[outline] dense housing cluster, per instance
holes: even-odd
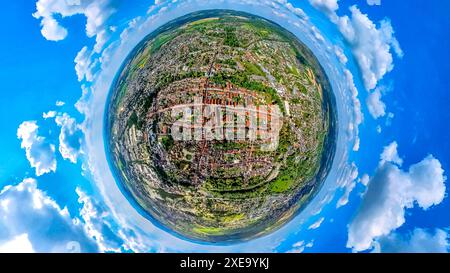
[[[331,163],[333,152],[329,145],[332,141],[333,117],[331,110],[330,87],[320,66],[312,53],[291,34],[277,25],[260,18],[241,13],[217,11],[193,14],[168,24],[146,38],[132,53],[119,74],[113,87],[107,120],[110,152],[117,175],[129,193],[149,215],[175,231],[191,238],[213,241],[243,239],[261,235],[283,224],[308,202],[321,184]],[[174,125],[180,125],[189,138],[174,138]],[[212,122],[218,116],[204,114],[212,110],[226,113]],[[207,133],[215,134],[215,138],[208,138]],[[242,109],[244,115],[233,109]]]

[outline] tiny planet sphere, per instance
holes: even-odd
[[[111,168],[121,189],[142,214],[163,228],[185,238],[198,241],[217,242],[244,241],[270,233],[283,225],[305,208],[321,187],[330,169],[335,151],[336,120],[330,83],[316,57],[296,36],[273,22],[251,14],[227,10],[209,10],[186,15],[164,25],[143,39],[128,56],[118,73],[111,89],[105,113],[105,140]]]

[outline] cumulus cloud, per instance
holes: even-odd
[[[55,104],[57,107],[61,107],[65,105],[65,102],[63,101],[58,100],[58,102],[57,100]]]
[[[82,149],[83,135],[82,131],[76,120],[65,113],[58,115],[55,119],[56,123],[61,129],[59,136],[59,151],[63,158],[68,160],[73,163],[76,163],[79,156],[83,153]]]
[[[297,242],[293,244],[291,249],[286,252],[288,253],[302,253],[304,251],[305,247],[305,243],[304,241],[300,241],[298,242]]]
[[[54,118],[56,115],[57,114],[56,111],[50,111],[43,113],[42,117],[45,119]]]
[[[84,191],[77,187],[76,192],[78,195],[78,202],[83,205],[82,209],[80,211],[80,216],[83,223],[84,230],[91,238],[95,238],[97,244],[101,252],[119,252],[123,249],[135,252],[142,252],[146,250],[139,238],[135,235],[134,231],[119,227],[114,224],[115,220],[105,207],[95,200],[87,195]]]
[[[81,14],[86,17],[86,33],[88,37],[95,37],[95,44],[92,50],[85,46],[80,50],[75,58],[75,69],[79,81],[85,79],[89,82],[93,80],[95,75],[94,71],[99,63],[99,59],[94,57],[94,54],[101,53],[110,36],[110,34],[113,28],[107,26],[105,21],[116,11],[111,7],[110,0],[70,0],[66,1],[52,0],[39,0],[36,4],[36,12],[32,14],[36,19],[41,19],[41,24],[42,28],[41,33],[47,40],[57,41],[65,39],[68,33],[66,28],[64,28],[56,18],[63,17],[69,17],[74,15]]]
[[[382,100],[381,99],[382,96],[380,88],[376,88],[373,92],[369,93],[368,98],[367,96],[366,102],[369,112],[374,119],[385,116],[386,112],[385,113],[386,106]]]
[[[150,5],[150,6],[147,11],[147,14],[150,14],[157,10],[158,8],[164,4],[165,4],[165,1],[163,0],[155,0],[154,4]]]
[[[384,164],[386,162],[391,162],[396,164],[400,166],[402,165],[403,161],[398,154],[397,149],[398,149],[398,145],[395,141],[384,147],[383,151],[380,156],[380,164]]]
[[[25,234],[18,235],[10,240],[5,242],[2,244],[0,244],[0,253],[34,253],[33,247],[30,241],[29,242],[28,234],[24,233]]]
[[[58,24],[58,23],[55,19],[51,17],[46,17],[48,18],[43,18],[41,21],[41,27],[42,25],[41,33],[47,40],[56,41],[64,40],[67,35],[67,30],[63,27]]]
[[[337,57],[342,64],[346,64],[348,61],[348,59],[345,54],[342,48],[336,45],[335,44],[334,49],[335,53]]]
[[[90,88],[84,85],[81,86],[82,94],[81,96],[75,104],[75,107],[79,113],[86,115],[89,113],[89,108],[88,103],[91,97],[92,92],[91,92]]]
[[[336,11],[339,9],[338,0],[309,0],[310,4],[317,9],[323,12],[327,15],[331,17],[336,17]]]
[[[361,178],[360,182],[365,186],[367,186],[370,180],[370,177],[366,174],[364,174]]]
[[[376,128],[376,131],[379,135],[382,131],[382,129],[380,125],[379,124]]]
[[[106,29],[105,24],[107,20],[114,12],[109,0],[68,0],[64,1],[56,0],[39,0],[36,4],[36,10],[33,16],[37,19],[41,19],[41,33],[47,40],[56,41],[65,39],[68,33],[67,29],[61,25],[56,18],[64,17],[68,17],[79,14],[84,15],[87,19],[85,28],[88,37],[93,37],[100,34],[97,38],[97,44],[102,45]]]
[[[308,229],[316,229],[320,227],[325,218],[323,217],[320,218],[308,227]]]
[[[377,240],[376,245],[376,252],[395,253],[444,253],[448,252],[450,247],[449,240],[449,236],[447,232],[441,229],[436,229],[432,231],[419,228],[415,228],[412,232],[405,234],[394,232]]]
[[[345,77],[347,81],[347,86],[351,93],[351,97],[353,105],[353,111],[354,119],[353,123],[348,126],[351,131],[355,131],[355,137],[356,137],[353,148],[354,152],[359,150],[360,143],[359,136],[359,131],[358,126],[362,123],[363,119],[363,115],[361,109],[361,104],[358,98],[358,91],[354,83],[353,76],[351,72],[347,69],[345,69],[344,72]]]
[[[81,80],[86,79],[86,81],[92,81],[94,78],[94,72],[93,72],[98,63],[97,59],[93,58],[93,54],[92,53],[88,48],[87,46],[84,46],[77,54],[74,60],[75,64],[75,70],[77,75],[78,81],[83,81]]]
[[[395,37],[393,28],[389,20],[384,20],[380,21],[379,26],[372,22],[367,15],[362,13],[355,5],[350,7],[350,16],[346,15],[339,17],[336,12],[339,9],[338,0],[309,0],[312,6],[321,11],[328,16],[331,21],[337,25],[346,42],[350,45],[351,49],[360,69],[365,87],[368,91],[374,89],[386,73],[390,72],[393,68],[393,58],[391,53],[391,49],[395,52],[398,57],[402,57],[403,53],[398,41]],[[367,0],[371,3],[380,3],[376,0]]]
[[[340,187],[345,189],[344,193],[343,194],[337,202],[336,207],[337,208],[341,207],[345,205],[349,202],[349,198],[351,193],[355,187],[357,182],[356,180],[358,176],[358,170],[354,162],[348,167],[344,168],[344,173],[342,176],[342,181],[338,181]]]
[[[126,41],[129,37],[130,33],[141,23],[143,18],[139,16],[132,19],[128,22],[127,26],[120,34],[120,41],[122,42]]]
[[[313,26],[310,28],[313,36],[318,42],[322,42],[322,44],[325,40],[325,39],[318,29],[314,26]]]
[[[377,6],[381,5],[381,0],[367,0],[367,4],[371,6],[374,5],[379,5]]]
[[[44,174],[57,171],[56,170],[57,165],[55,155],[55,146],[47,142],[46,138],[38,135],[38,126],[36,121],[24,121],[19,127],[17,132],[17,136],[21,141],[21,146],[24,150],[25,148],[26,156],[31,166],[31,167],[35,168],[36,175],[40,176]]]
[[[338,27],[343,36],[350,46],[361,71],[364,84],[367,90],[371,90],[375,88],[379,80],[381,80],[386,73],[390,72],[393,68],[393,58],[391,52],[391,46],[399,57],[403,55],[398,42],[394,36],[394,31],[389,20],[382,20],[378,28],[368,17],[367,14],[364,14],[355,6],[350,7],[351,17],[347,16],[340,17],[337,22]]]
[[[95,39],[96,41],[95,45],[94,46],[94,52],[98,53],[102,50],[104,46],[107,42],[109,37],[109,28],[102,30],[97,34]]]
[[[314,241],[311,241],[307,243],[304,242],[306,241],[300,241],[293,244],[291,249],[286,252],[289,253],[302,253],[306,248],[310,248],[314,246],[313,245]]]
[[[395,116],[395,114],[391,112],[387,113],[387,114],[385,122],[385,126],[391,126],[392,124],[392,122]]]
[[[71,250],[67,247],[75,243],[80,245],[80,250],[84,252],[94,252],[98,250],[97,246],[86,234],[80,225],[76,224],[71,218],[66,208],[62,208],[51,198],[44,192],[37,188],[37,180],[29,178],[24,180],[16,186],[8,186],[0,191],[0,219],[0,249],[5,251],[22,252],[67,252]]]
[[[286,1],[285,6],[286,8],[293,13],[298,17],[302,19],[308,19],[308,17],[306,13],[301,9],[293,6],[291,3],[287,2]]]
[[[142,252],[147,250],[136,236],[132,230],[125,229],[117,225],[111,215],[102,205],[79,188],[75,189],[80,206],[79,216],[72,218],[66,208],[62,208],[46,193],[37,187],[37,180],[28,177],[16,186],[8,186],[0,191],[0,252],[120,252],[124,250],[129,251]]]
[[[418,163],[411,165],[408,170],[401,170],[398,165],[402,162],[397,153],[397,145],[392,143],[382,152],[380,163],[374,175],[369,181],[367,190],[363,198],[362,203],[357,214],[349,225],[347,247],[351,248],[355,251],[362,251],[371,248],[375,239],[387,235],[392,231],[403,225],[405,221],[405,209],[411,208],[416,204],[421,208],[425,210],[434,205],[441,203],[445,196],[445,185],[446,177],[439,161],[431,155],[428,156]]]
[[[273,9],[272,12],[273,14],[281,18],[287,18],[288,16],[286,13],[278,11],[279,10]]]
[[[90,237],[95,239],[100,251],[103,252],[107,251],[111,252],[115,252],[119,251],[122,244],[123,244],[123,240],[118,237],[105,219],[108,217],[108,213],[96,202],[95,202],[84,192],[79,188],[75,189],[79,197],[78,202],[83,205],[82,209],[80,211],[80,216],[83,222],[83,227],[85,231]]]

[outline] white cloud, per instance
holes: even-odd
[[[79,99],[75,104],[75,108],[82,114],[87,115],[89,112],[89,108],[87,104],[89,100],[91,97],[91,92],[90,88],[83,85],[81,86],[82,93],[81,97]]]
[[[339,7],[338,2],[338,0],[309,0],[312,6],[329,16],[336,16],[335,14]]]
[[[120,39],[121,43],[122,43],[128,39],[130,34],[130,32],[134,31],[137,25],[139,25],[142,21],[142,17],[139,16],[132,19],[128,22],[127,26],[120,34]]]
[[[56,116],[55,121],[56,123],[61,129],[59,137],[59,151],[64,159],[68,159],[71,163],[76,163],[78,158],[83,152],[82,150],[83,134],[80,127],[77,123],[76,120],[65,113]]]
[[[385,126],[391,126],[392,124],[392,120],[393,120],[395,116],[394,113],[390,112],[386,114],[388,115],[387,116],[385,122]]]
[[[320,218],[308,227],[308,229],[316,229],[320,227],[325,218],[323,217]]]
[[[287,2],[285,5],[287,9],[293,13],[297,16],[302,19],[308,19],[308,17],[304,11],[302,9],[294,7],[292,4]]]
[[[348,59],[345,54],[342,48],[336,45],[335,44],[334,49],[335,53],[339,60],[342,64],[346,64],[348,61]]]
[[[355,141],[353,148],[353,151],[359,151],[360,147],[361,140],[360,140],[359,136],[356,136]]]
[[[278,10],[273,9],[272,12],[273,14],[281,18],[287,18],[288,16],[287,14],[283,12],[279,12]]]
[[[106,30],[105,24],[108,19],[114,12],[109,0],[68,0],[64,1],[56,0],[38,0],[36,4],[36,12],[32,15],[37,19],[41,19],[41,34],[48,40],[57,41],[65,39],[68,33],[67,29],[60,24],[56,18],[63,17],[69,17],[74,15],[81,14],[86,17],[86,33],[88,37],[93,37]],[[99,45],[103,44],[103,34],[96,38]]]
[[[376,238],[387,235],[392,231],[403,225],[405,221],[405,209],[411,208],[416,204],[421,208],[425,210],[434,205],[441,203],[445,196],[445,179],[444,172],[439,161],[430,155],[418,163],[411,165],[407,171],[400,169],[398,165],[401,161],[397,155],[396,144],[391,144],[382,152],[380,164],[368,185],[368,189],[364,195],[362,203],[356,216],[349,225],[347,247],[351,248],[355,251],[362,251],[370,248]]]
[[[375,120],[376,119],[385,116],[386,112],[385,113],[386,107],[386,106],[382,100],[381,101],[381,96],[382,96],[380,88],[376,88],[373,92],[369,93],[368,98],[367,96],[366,102],[369,112]]]
[[[30,241],[29,242],[28,234],[24,233],[25,234],[18,235],[10,240],[1,244],[0,245],[0,253],[34,253],[33,247]]]
[[[361,184],[363,184],[365,186],[367,186],[370,180],[370,177],[366,174],[364,174],[361,178],[361,182],[360,180]]]
[[[338,27],[346,41],[347,41],[352,49],[352,52],[358,64],[361,71],[364,84],[367,90],[371,90],[375,88],[379,80],[381,80],[386,73],[390,72],[393,68],[393,58],[391,52],[391,46],[399,57],[403,54],[395,37],[393,29],[389,21],[385,20],[381,21],[379,28],[365,15],[355,6],[350,7],[351,17],[345,16],[339,18],[337,22]]]
[[[297,242],[292,245],[292,249],[286,252],[291,253],[302,253],[304,251],[305,247],[305,243],[304,241],[301,241]]]
[[[7,252],[18,252],[22,251],[29,252],[69,252],[68,245],[72,242],[78,242],[83,252],[94,252],[98,250],[94,242],[84,233],[83,229],[72,220],[66,208],[62,208],[44,192],[37,188],[37,180],[29,178],[24,180],[16,186],[8,186],[0,191],[0,203],[8,199],[7,205],[0,207],[0,248]]]
[[[351,193],[355,187],[356,185],[356,181],[358,174],[358,170],[354,162],[348,168],[347,166],[345,172],[347,173],[343,175],[343,181],[338,183],[341,183],[340,187],[346,189],[341,197],[337,202],[336,207],[337,208],[341,207],[345,205],[349,202],[349,198]]]
[[[99,53],[101,52],[104,46],[108,40],[109,36],[109,31],[108,33],[109,28],[102,30],[96,35],[96,42],[94,46],[94,52]]]
[[[63,27],[59,25],[57,21],[54,18],[50,17],[46,17],[48,18],[43,18],[41,21],[41,27],[42,25],[41,34],[48,40],[55,41],[59,41],[65,39],[67,35],[67,30]]]
[[[46,193],[37,187],[37,180],[28,177],[16,186],[7,186],[0,191],[0,252],[79,252],[119,252],[123,250],[129,250],[137,252],[142,252],[147,250],[136,236],[135,231],[122,228],[115,223],[110,213],[97,202],[80,189],[76,189],[80,206],[79,217],[71,218],[67,208],[62,208]]]
[[[56,101],[55,105],[58,107],[61,107],[65,105],[65,102],[63,101],[58,101],[60,100]]]
[[[397,151],[398,147],[397,141],[396,143],[395,141],[384,147],[383,151],[380,156],[380,164],[384,164],[386,162],[391,162],[396,164],[400,166],[402,165],[403,161],[399,156]]]
[[[95,78],[93,77],[95,76],[93,72],[98,63],[97,59],[93,60],[93,56],[91,51],[89,50],[87,46],[84,46],[77,54],[74,60],[75,64],[75,69],[78,79],[78,81],[83,81],[81,80],[86,79],[86,81],[91,81]]]
[[[367,0],[367,4],[371,6],[374,5],[379,5],[377,6],[381,5],[381,0]]]
[[[310,28],[313,35],[318,42],[322,42],[322,44],[325,40],[325,39],[320,32],[315,26],[313,26]]]
[[[375,88],[384,75],[393,69],[393,58],[391,52],[391,47],[398,57],[402,57],[403,53],[397,40],[394,36],[394,31],[389,20],[381,20],[378,27],[369,19],[367,15],[362,13],[355,5],[350,7],[351,17],[346,15],[339,17],[336,13],[339,7],[338,0],[309,0],[312,6],[326,14],[331,21],[335,23],[346,41],[350,46],[360,69],[366,90],[371,90]],[[379,2],[376,0],[367,0],[375,3]]]
[[[56,111],[49,111],[45,113],[43,113],[42,117],[45,119],[54,118],[56,115],[57,114]]]
[[[350,130],[354,130],[355,132],[355,140],[353,148],[354,151],[358,151],[359,149],[360,142],[359,137],[359,131],[358,126],[362,123],[363,119],[363,115],[361,109],[361,104],[358,98],[358,91],[354,83],[353,76],[351,72],[347,69],[345,69],[344,72],[345,77],[347,81],[347,86],[351,93],[351,97],[353,105],[353,111],[354,119],[353,123],[349,126]]]
[[[142,252],[146,250],[142,243],[136,236],[132,230],[116,227],[113,226],[114,220],[109,212],[101,205],[79,188],[75,189],[79,197],[78,202],[83,205],[83,206],[80,212],[80,216],[83,222],[83,226],[85,231],[90,237],[95,239],[101,252],[120,252],[122,248],[136,252]]]
[[[19,127],[17,133],[17,137],[22,140],[21,142],[21,146],[26,152],[26,156],[30,164],[35,170],[37,176],[56,171],[56,167],[57,165],[55,157],[55,146],[47,142],[46,138],[38,135],[38,126],[36,121],[24,121]]]
[[[311,241],[305,244],[304,240],[297,242],[293,244],[291,249],[286,252],[289,253],[302,253],[306,248],[310,248],[314,246],[313,245],[314,241]]]
[[[412,232],[405,234],[394,232],[377,240],[376,245],[376,252],[393,253],[445,253],[449,251],[450,245],[448,240],[449,236],[447,232],[441,229],[436,229],[430,232],[427,229],[415,228]]]
[[[376,131],[379,135],[382,131],[382,129],[380,125],[379,124],[376,128]]]
[[[101,252],[110,251],[114,251],[116,252],[120,250],[121,245],[123,242],[111,229],[107,224],[107,222],[103,219],[107,217],[107,213],[96,203],[84,193],[81,189],[77,188],[76,191],[79,197],[78,202],[83,205],[82,209],[80,211],[80,216],[83,221],[83,227],[85,231],[91,238],[95,238]]]
[[[55,18],[60,16],[64,18],[79,14],[85,15],[86,19],[86,35],[89,37],[95,37],[95,44],[92,50],[85,46],[80,50],[75,58],[75,69],[79,81],[85,79],[89,82],[93,81],[95,75],[94,71],[99,64],[99,59],[93,56],[97,53],[101,53],[110,36],[112,28],[106,25],[106,21],[115,11],[110,4],[110,0],[69,0],[65,1],[53,0],[38,0],[36,4],[36,12],[32,14],[36,18],[41,20],[42,29],[41,33],[46,39],[56,41],[64,39],[67,35],[67,31]]]

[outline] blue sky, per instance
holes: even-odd
[[[450,20],[446,14],[450,4],[446,1],[413,1],[414,5],[405,5],[398,1],[305,0],[301,1],[225,1],[219,4],[207,0],[177,1],[133,1],[132,5],[119,0],[27,1],[6,2],[1,31],[5,39],[0,43],[1,81],[0,117],[2,126],[0,133],[0,251],[51,252],[83,251],[170,252],[200,251],[325,252],[379,251],[396,252],[445,252],[449,250],[450,205],[447,197],[446,176],[450,166],[448,123],[449,84],[446,77],[449,72]],[[160,230],[136,211],[118,190],[105,159],[103,145],[101,116],[111,81],[124,58],[140,40],[158,26],[183,14],[207,8],[230,8],[254,13],[275,21],[290,30],[312,49],[328,73],[338,102],[339,136],[337,157],[332,170],[323,188],[307,209],[280,230],[263,238],[236,245],[214,246],[189,242]]]

